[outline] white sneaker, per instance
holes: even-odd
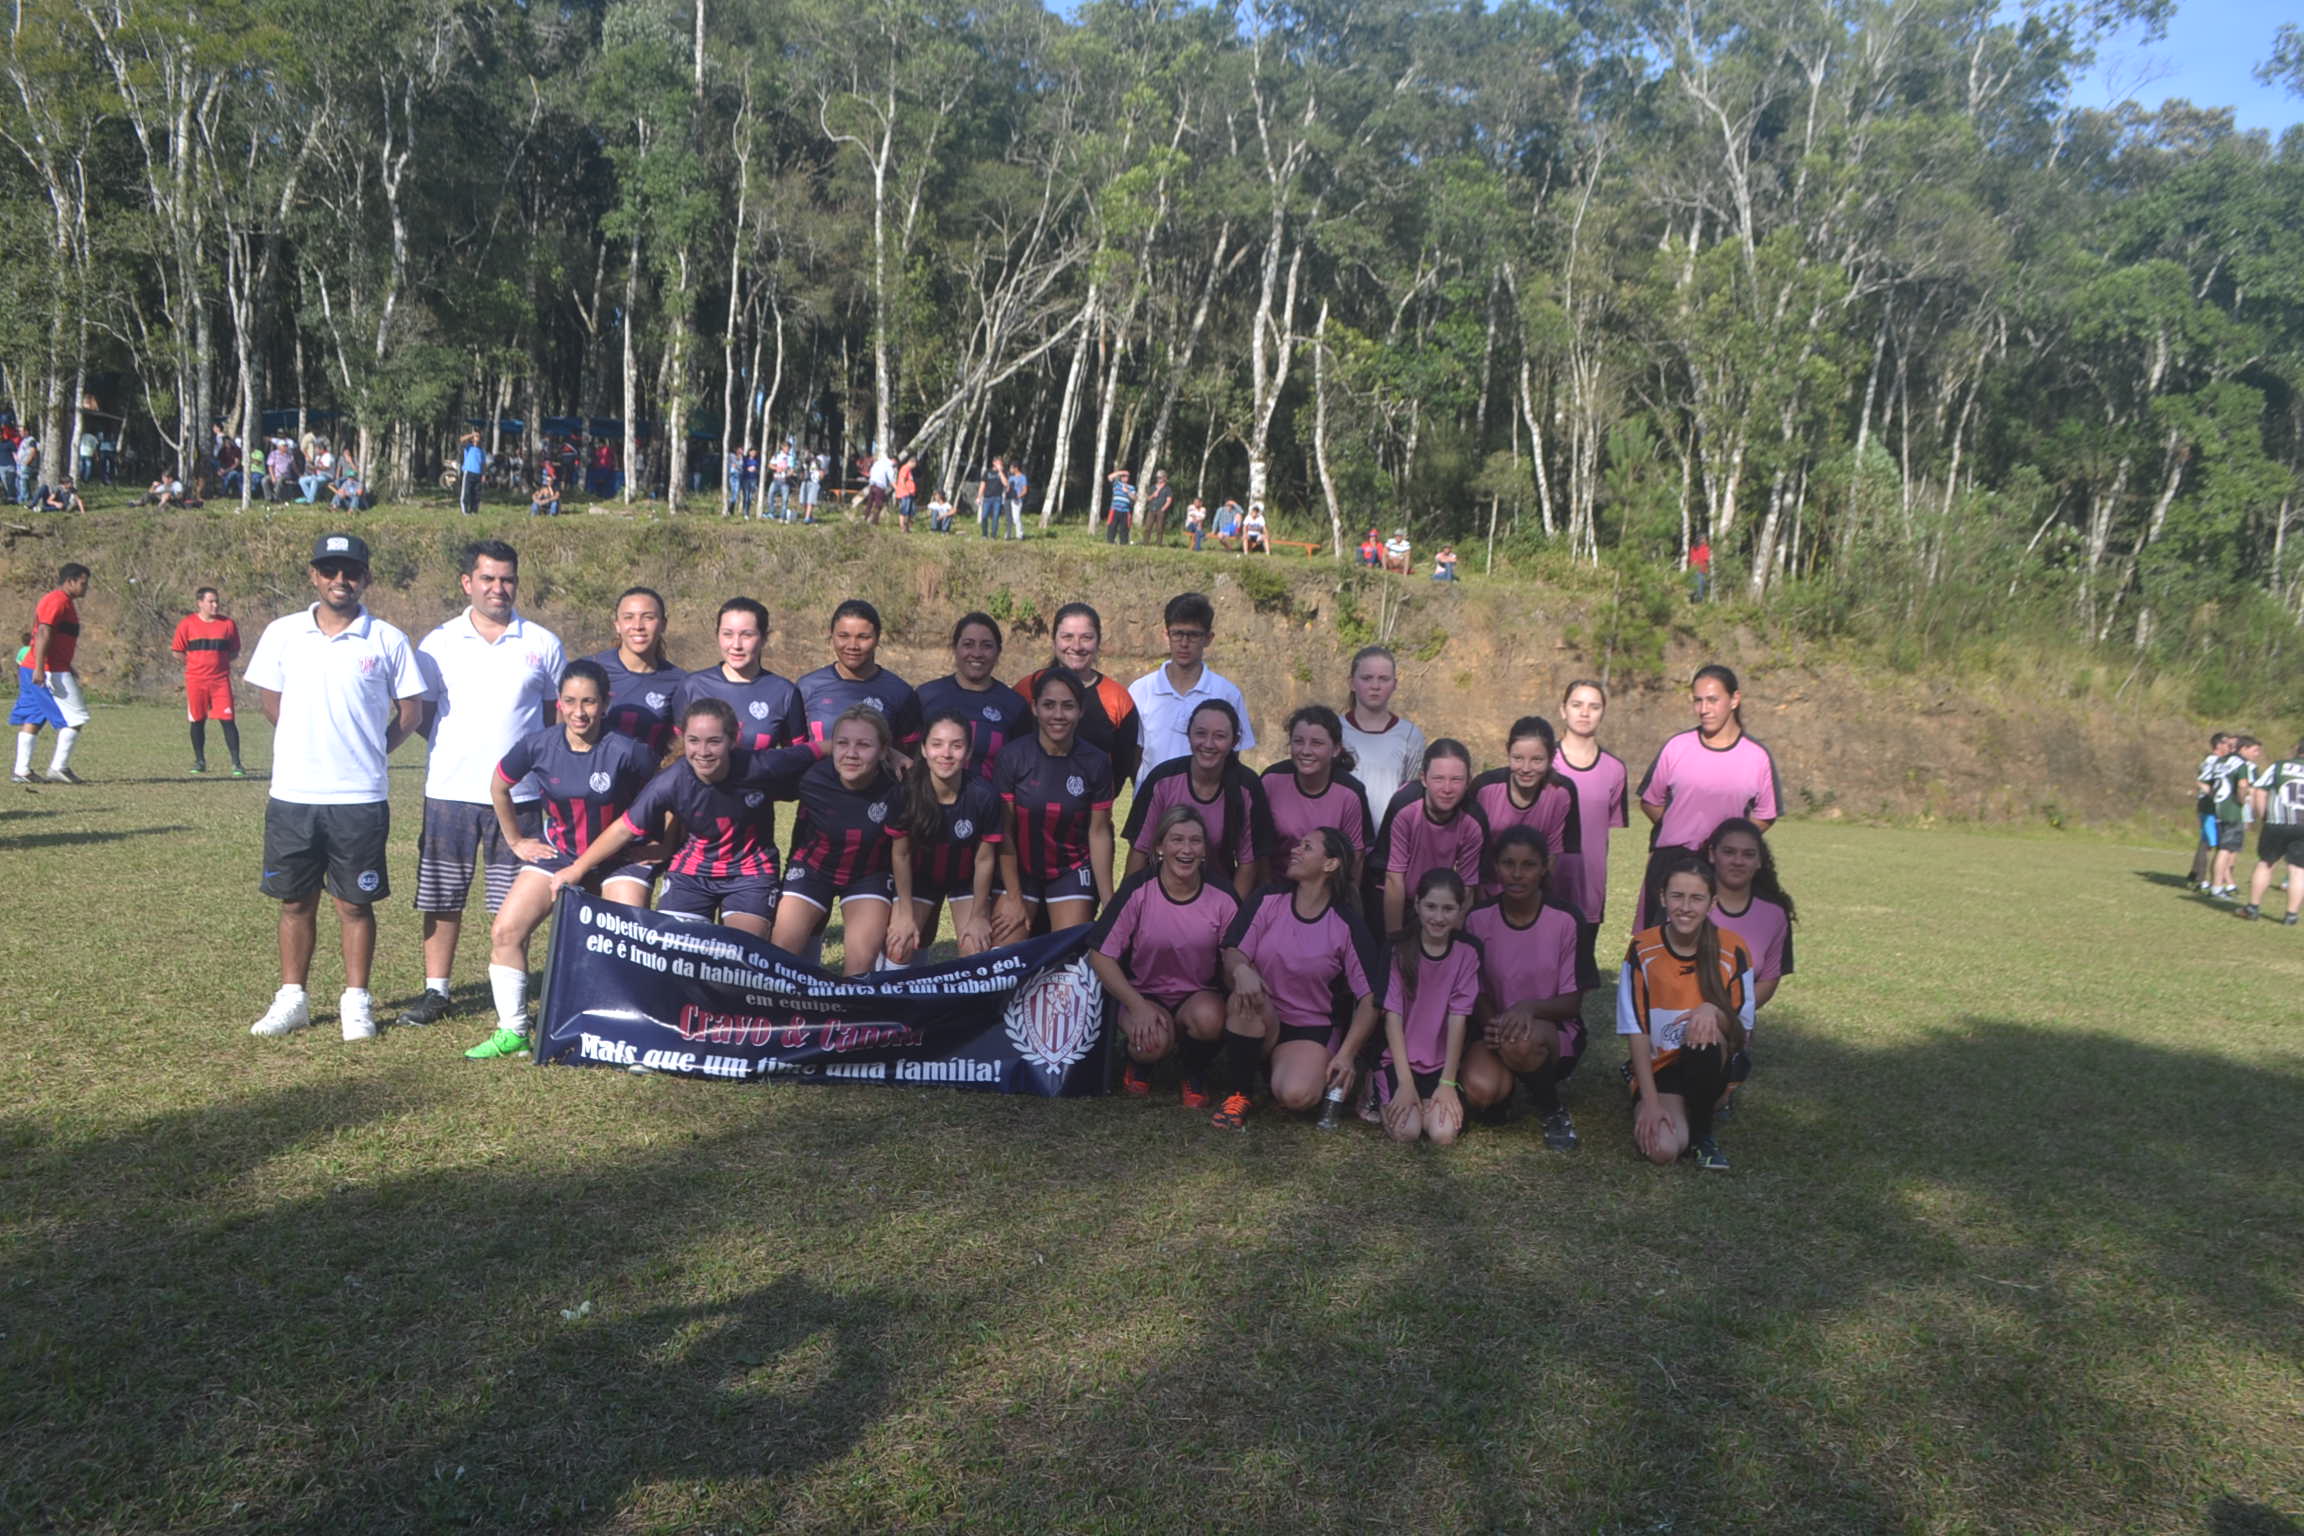
[[[346,990],[340,998],[340,1016],[343,1041],[350,1042],[376,1039],[378,1032],[373,1013],[373,999],[365,992]]]
[[[258,1037],[278,1038],[311,1025],[308,998],[302,989],[283,986],[277,993],[268,1012],[251,1026],[250,1033]]]

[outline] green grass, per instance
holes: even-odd
[[[704,1084],[462,1061],[485,1029],[472,935],[452,1024],[346,1047],[330,1026],[275,1044],[245,1034],[273,988],[272,909],[254,893],[263,785],[182,779],[182,725],[166,709],[106,707],[86,741],[87,785],[0,798],[0,1030],[8,1073],[0,1097],[0,1526],[65,1531],[1285,1530],[2296,1532],[2304,1500],[2304,1207],[2295,1173],[2303,932],[2237,922],[2175,888],[2183,855],[2120,843],[1788,824],[1778,854],[1804,909],[1801,966],[1759,1031],[1761,1070],[1724,1138],[1737,1170],[1722,1178],[1632,1161],[1606,1037],[1570,1091],[1585,1147],[1548,1155],[1527,1121],[1436,1152],[1264,1119],[1228,1138],[1166,1101],[1049,1103],[902,1089]],[[395,1003],[417,986],[412,765],[394,775],[401,816],[377,991]],[[339,981],[326,917],[314,993],[326,1013]]]

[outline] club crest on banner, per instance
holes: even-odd
[[[1051,968],[1029,981],[1007,1007],[1004,1018],[1008,1038],[1027,1062],[1048,1071],[1060,1071],[1085,1057],[1095,1043],[1102,1024],[1102,990],[1084,958]]]

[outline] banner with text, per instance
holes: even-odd
[[[966,959],[847,978],[814,967],[744,932],[563,891],[555,912],[536,1061],[656,1071],[698,1078],[946,1084],[981,1091],[1081,1097],[1106,1092],[1109,1040],[1102,988],[1085,960],[1087,928],[1027,941]]]

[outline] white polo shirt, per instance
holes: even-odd
[[[425,789],[427,799],[480,804],[490,804],[490,783],[500,759],[521,739],[544,726],[544,709],[555,701],[565,658],[561,642],[550,632],[514,613],[499,639],[489,643],[474,629],[470,608],[428,633],[418,649],[436,711],[431,735]],[[538,791],[524,784],[513,789],[515,802],[538,799]]]
[[[1138,781],[1163,762],[1190,754],[1189,728],[1191,712],[1204,700],[1219,699],[1230,703],[1241,718],[1241,738],[1237,748],[1242,754],[1254,748],[1256,739],[1241,690],[1229,680],[1204,665],[1199,678],[1189,691],[1177,693],[1164,664],[1130,685],[1129,692],[1138,710],[1142,752]]]
[[[376,803],[388,799],[386,737],[399,700],[425,695],[428,689],[414,649],[403,632],[363,610],[345,629],[331,637],[318,626],[315,606],[274,620],[263,633],[244,672],[246,682],[279,695],[279,717],[274,736],[270,797],[286,803],[323,805]]]

